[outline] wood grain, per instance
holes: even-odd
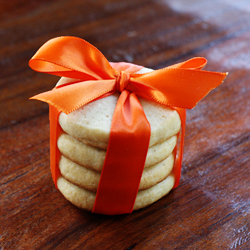
[[[129,0],[63,1],[33,0],[13,0],[0,2],[0,133],[0,195],[0,249],[210,249],[250,249],[250,123],[250,86],[249,82],[250,56],[250,8],[248,2],[243,0],[235,1],[214,0],[208,1]],[[95,215],[81,210],[70,204],[54,187],[49,168],[49,131],[48,108],[46,104],[27,100],[33,95],[53,88],[58,77],[33,72],[28,66],[28,61],[40,46],[49,39],[60,35],[71,35],[83,38],[98,47],[110,61],[128,61],[156,69],[163,67],[197,56],[205,56],[208,60],[207,70],[228,71],[229,75],[224,83],[202,100],[196,108],[187,112],[187,127],[181,184],[167,196],[145,209],[134,212],[130,215],[112,216]]]

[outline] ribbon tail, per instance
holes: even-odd
[[[59,164],[60,152],[57,146],[57,142],[58,138],[62,132],[62,130],[59,124],[58,120],[60,113],[60,111],[54,107],[50,105],[49,108],[50,129],[50,164],[51,172],[54,183],[57,189],[57,181],[60,175],[60,172],[58,164]]]
[[[46,102],[55,107],[59,110],[67,114],[81,107],[86,104],[103,96],[103,95],[112,94],[115,88],[115,78],[110,80],[103,80],[89,81],[79,82],[76,84],[71,84],[61,87],[60,86],[55,88],[50,91],[45,92],[37,95],[30,99],[34,99]]]
[[[147,119],[139,101],[135,94],[125,90],[120,96],[113,117],[109,142],[105,160],[101,175],[94,206],[92,212],[106,214],[110,215],[117,214],[131,213],[133,209],[146,159],[150,137],[150,125]]]
[[[161,70],[156,70],[152,72],[142,75],[137,76],[134,74],[131,78],[131,82],[129,90],[135,92],[139,96],[155,101],[164,105],[188,109],[191,109],[196,106],[199,101],[203,98],[213,89],[220,85],[223,81],[227,75],[227,73],[221,73],[198,70],[189,69],[183,68],[166,68]]]

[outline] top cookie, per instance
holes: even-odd
[[[111,125],[113,115],[119,95],[118,93],[109,96],[89,103],[67,115],[62,112],[59,117],[59,123],[64,131],[78,140],[93,146],[107,149]],[[177,111],[152,101],[138,97],[139,100],[143,108],[151,127],[150,147],[158,143],[160,143],[179,132],[181,124],[181,122]],[[57,85],[58,86],[75,80],[76,79],[62,78]],[[149,69],[144,68],[137,73],[145,73],[153,70]]]

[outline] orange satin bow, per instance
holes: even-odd
[[[50,40],[42,46],[29,62],[30,67],[37,71],[77,79],[75,82],[57,87],[50,91],[38,95],[32,98],[50,103],[51,143],[51,170],[55,185],[60,172],[58,167],[59,151],[56,146],[57,138],[61,128],[58,124],[58,116],[60,112],[69,113],[94,100],[105,97],[117,91],[121,92],[113,117],[108,147],[94,206],[93,212],[108,214],[119,214],[132,212],[146,158],[150,136],[150,126],[139,102],[137,96],[152,100],[175,109],[179,112],[182,122],[181,148],[173,170],[176,177],[175,187],[177,186],[180,178],[182,153],[184,137],[185,113],[186,108],[191,109],[211,90],[221,84],[227,74],[223,73],[210,72],[200,70],[206,65],[206,58],[196,58],[159,70],[144,74],[134,74],[140,67],[130,64],[115,64],[109,63],[102,53],[89,43],[79,38],[73,37],[58,37]]]

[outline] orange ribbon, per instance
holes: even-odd
[[[69,113],[92,101],[111,95],[117,91],[121,92],[113,117],[108,147],[94,206],[93,212],[107,214],[119,214],[132,212],[146,158],[150,136],[150,126],[139,102],[137,96],[145,98],[176,109],[181,117],[182,132],[179,155],[175,162],[173,171],[176,177],[175,188],[179,183],[183,150],[185,122],[185,108],[191,109],[210,91],[222,83],[227,74],[223,73],[210,72],[202,70],[206,63],[206,58],[194,58],[185,62],[144,74],[134,74],[140,67],[132,64],[120,63],[109,63],[99,50],[84,40],[74,37],[58,37],[50,40],[42,46],[29,62],[30,67],[37,71],[55,75],[79,79],[72,83],[59,86],[47,92],[37,95],[32,98],[50,103],[51,149],[51,171],[55,185],[60,174],[58,163],[60,153],[56,145],[58,136],[62,132],[57,120],[60,112]]]

